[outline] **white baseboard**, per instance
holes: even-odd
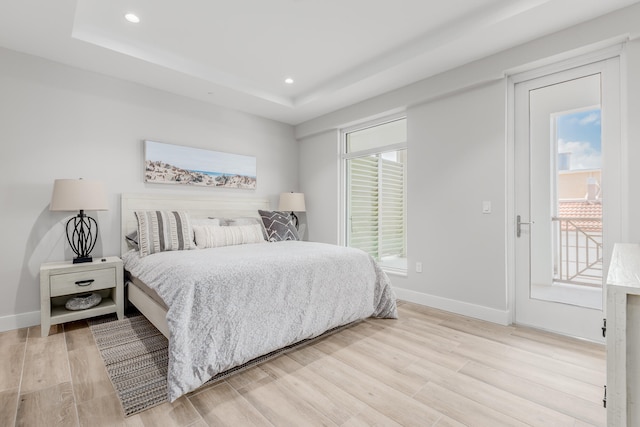
[[[40,324],[40,311],[34,311],[30,312],[7,316],[0,317],[0,332],[18,329],[28,327],[35,326]]]
[[[511,324],[509,312],[459,301],[431,295],[402,288],[394,287],[394,291],[399,299],[410,302],[435,308],[450,312],[483,320],[503,325],[507,325]],[[0,332],[35,326],[40,324],[40,310],[8,316],[0,317]]]
[[[406,289],[394,287],[394,290],[398,298],[405,301],[427,306],[462,315],[503,325],[507,325],[511,324],[511,317],[509,312],[469,303],[426,294]]]

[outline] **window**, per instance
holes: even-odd
[[[406,271],[406,174],[407,156],[406,133],[406,119],[403,118],[344,133],[345,200],[346,211],[345,224],[346,245],[364,250],[374,257],[387,270]]]
[[[552,140],[552,146],[557,154],[556,167],[552,177],[554,196],[552,203],[553,278],[554,282],[593,287],[602,287],[603,228],[602,224],[603,196],[601,189],[602,175],[602,148],[601,107],[557,113],[552,115],[556,135]],[[600,77],[590,76],[596,89],[600,87]]]

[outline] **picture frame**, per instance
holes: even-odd
[[[257,186],[257,178],[256,157],[215,151],[153,141],[144,140],[144,183],[193,185],[198,186],[249,189],[255,190]]]

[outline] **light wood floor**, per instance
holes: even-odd
[[[49,337],[41,339],[39,327],[0,333],[0,425],[41,426],[247,426],[251,425],[286,426],[324,425],[329,426],[525,426],[605,426],[605,410],[602,406],[602,388],[605,381],[605,351],[603,346],[573,340],[521,327],[504,327],[406,303],[399,303],[400,320],[367,320],[327,338],[181,398],[172,404],[166,403],[129,418],[124,417],[86,322],[54,326]]]

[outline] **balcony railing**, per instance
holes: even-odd
[[[592,286],[602,286],[602,218],[570,217],[553,217],[552,220],[555,224],[554,231],[557,243],[555,248],[554,261],[554,281],[564,283]]]

